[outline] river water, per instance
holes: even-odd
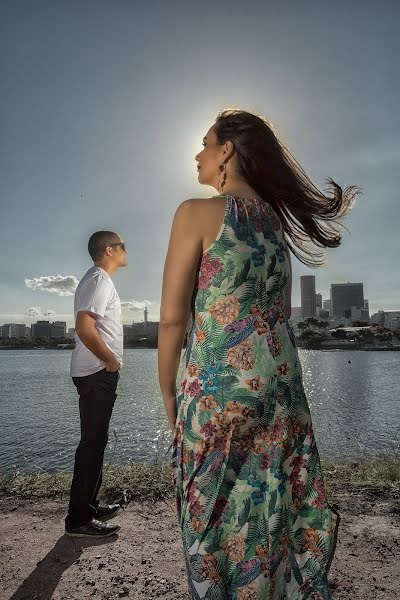
[[[400,448],[400,352],[328,351],[298,349],[303,369],[304,384],[311,411],[320,454],[326,458],[338,460],[355,460]],[[74,453],[79,440],[79,416],[76,390],[69,376],[70,351],[44,350],[5,350],[0,352],[0,473],[9,473],[16,470],[27,472],[51,471],[73,467]],[[114,408],[105,460],[121,463],[167,459],[171,438],[157,381],[157,352],[150,349],[126,349],[124,355],[124,365],[118,387],[118,397]]]

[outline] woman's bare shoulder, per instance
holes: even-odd
[[[190,198],[183,201],[177,209],[181,208],[189,207],[197,209],[208,207],[212,208],[213,207],[218,204],[226,204],[226,196],[216,196],[204,198]]]
[[[190,198],[183,201],[178,207],[175,214],[182,219],[192,220],[195,219],[210,216],[214,213],[217,214],[226,206],[226,198],[223,196],[213,196],[215,197],[201,198]]]

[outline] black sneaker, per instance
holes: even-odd
[[[111,505],[102,505],[98,506],[97,511],[95,518],[98,520],[102,521],[106,521],[113,518],[117,515],[120,510],[120,504],[115,504]]]
[[[92,519],[89,523],[78,527],[65,527],[65,535],[72,537],[87,537],[96,538],[109,537],[116,534],[120,529],[120,525],[112,525],[104,523],[96,519]]]

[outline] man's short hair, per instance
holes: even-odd
[[[101,259],[104,255],[106,247],[119,242],[120,238],[118,234],[114,232],[110,231],[97,231],[91,235],[88,244],[88,251],[93,261],[95,262]]]

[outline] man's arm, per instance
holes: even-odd
[[[119,361],[106,345],[96,327],[96,315],[87,311],[79,311],[76,319],[75,330],[80,339],[87,348],[98,358],[105,363],[105,367],[107,371],[117,371],[120,367]]]

